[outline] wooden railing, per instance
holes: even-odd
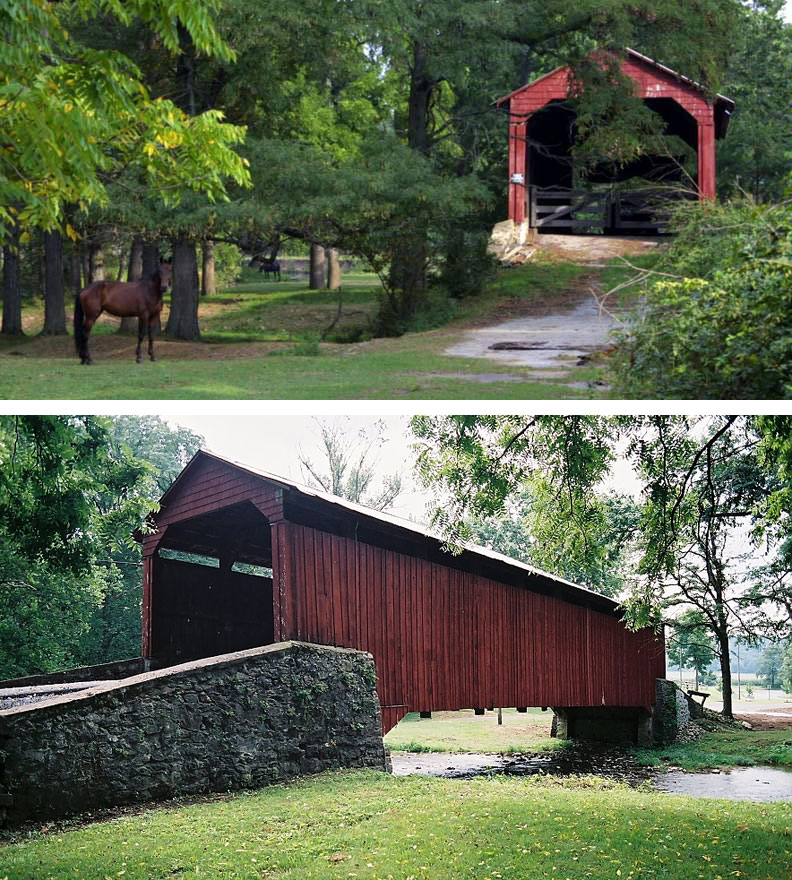
[[[526,189],[526,215],[532,228],[594,234],[601,233],[638,232],[661,234],[667,233],[668,205],[686,196],[682,193],[670,190],[649,189],[601,191],[556,188],[544,189],[529,185]]]

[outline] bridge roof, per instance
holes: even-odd
[[[282,488],[290,493],[342,513],[351,514],[378,523],[392,533],[407,533],[440,545],[445,544],[445,540],[427,526],[386,512],[378,511],[279,475],[225,458],[202,448],[194,456],[160,499],[161,508],[167,507],[169,496],[182,481],[189,478],[189,473],[200,459],[211,459]],[[520,571],[557,585],[559,593],[566,594],[574,601],[598,606],[603,611],[615,613],[619,607],[619,603],[612,599],[573,582],[488,548],[467,543],[463,550],[464,558],[478,558],[495,562],[516,571]],[[321,529],[321,523],[315,526]]]

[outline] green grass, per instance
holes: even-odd
[[[691,770],[739,766],[770,765],[792,767],[792,730],[754,731],[729,726],[720,728],[706,734],[696,742],[676,745],[660,750],[641,750],[636,753],[639,761],[646,766],[659,766],[670,764]]]
[[[393,750],[412,752],[469,752],[515,754],[540,751],[548,751],[561,747],[563,742],[549,737],[552,713],[533,709],[524,715],[511,709],[503,711],[503,725],[497,725],[497,712],[488,712],[483,716],[477,716],[470,710],[455,712],[435,712],[431,719],[421,719],[418,713],[411,713],[386,735],[385,742]]]
[[[636,269],[653,269],[662,261],[663,251],[651,251],[644,254],[633,255],[627,258],[628,263],[618,257],[606,261],[604,269],[600,270],[599,277],[599,284],[603,294],[637,277],[639,273]],[[642,294],[643,285],[631,284],[614,293],[608,303],[609,307],[627,309],[634,307],[638,302]]]
[[[41,322],[41,305],[26,307],[24,321],[28,338],[0,342],[0,398],[11,399],[546,399],[604,397],[604,393],[569,387],[562,378],[543,379],[518,366],[504,366],[492,361],[448,356],[443,352],[471,324],[502,320],[536,297],[564,291],[583,271],[571,263],[533,263],[497,274],[480,297],[453,303],[432,300],[432,307],[420,318],[426,327],[449,321],[443,328],[409,333],[396,339],[374,339],[356,344],[319,343],[320,335],[337,313],[337,294],[325,291],[309,291],[299,282],[255,282],[230,289],[200,304],[202,343],[182,343],[161,339],[157,342],[158,362],[134,365],[134,337],[119,337],[112,322],[98,323],[94,340],[95,367],[83,368],[76,360],[71,339],[33,337]],[[335,330],[336,338],[353,339],[363,336],[379,297],[373,274],[354,273],[345,277],[343,316]],[[576,369],[574,379],[585,384],[601,377],[603,370],[594,366]]]
[[[216,801],[156,809],[67,832],[52,832],[0,848],[0,878],[42,880],[53,878],[122,878],[128,880],[170,878],[358,878],[362,880],[441,880],[455,878],[534,880],[658,878],[680,880],[744,877],[753,880],[788,880],[792,858],[792,806],[693,799],[627,789],[622,785],[589,778],[562,781],[506,778],[447,780],[413,777],[394,778],[377,772],[334,773]]]

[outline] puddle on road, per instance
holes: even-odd
[[[491,774],[524,776],[531,775],[563,776],[593,774],[625,782],[635,788],[649,780],[656,791],[700,797],[760,801],[792,801],[792,771],[768,767],[737,768],[729,771],[711,772],[687,772],[679,770],[660,772],[637,765],[628,752],[621,749],[588,749],[583,752],[572,750],[541,755],[507,756],[489,754],[401,753],[392,755],[393,774],[399,776],[415,774],[454,779],[462,779]]]

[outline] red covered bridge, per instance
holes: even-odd
[[[575,116],[567,101],[573,86],[573,78],[569,67],[560,67],[499,99],[497,105],[507,109],[509,117],[509,218],[519,225],[528,220],[529,226],[573,230],[579,226],[598,226],[609,231],[638,230],[652,226],[634,195],[627,198],[620,214],[611,199],[575,190],[571,153],[574,140]],[[710,96],[702,86],[634,50],[628,49],[621,61],[621,72],[635,84],[635,96],[663,118],[667,135],[675,135],[697,152],[699,198],[714,198],[716,193],[716,138],[725,137],[734,102],[721,95]],[[682,180],[681,167],[674,157],[650,156],[619,169],[604,168],[588,177],[588,182],[606,182],[641,177],[667,184]],[[602,221],[598,224],[577,215],[593,212]]]
[[[440,542],[422,527],[199,451],[163,496],[154,534],[142,536],[144,562],[143,655],[163,665],[291,639],[367,650],[375,656],[385,732],[408,712],[500,707],[629,707],[647,714],[655,701],[655,679],[664,676],[664,640],[649,631],[631,632],[624,628],[614,601],[486,549],[468,549],[456,557],[442,551]]]

